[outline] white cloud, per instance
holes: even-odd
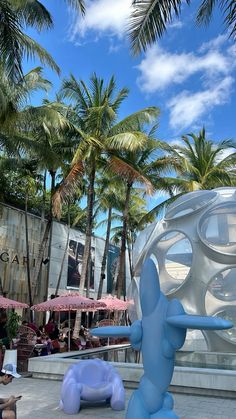
[[[210,111],[214,106],[221,105],[227,102],[229,98],[232,88],[233,80],[231,76],[226,77],[210,89],[205,90],[191,94],[190,92],[183,92],[170,100],[167,105],[170,110],[170,124],[172,128],[180,128],[182,129],[190,125],[208,111]]]
[[[130,13],[131,9],[131,0],[94,0],[86,2],[86,14],[84,18],[79,17],[73,24],[73,26],[71,29],[71,39],[75,39],[77,35],[81,37],[85,36],[88,31],[104,32],[105,31],[111,32],[121,38],[125,35],[127,24],[128,17]]]
[[[229,149],[222,150],[220,154],[216,160],[217,163],[221,161],[222,160],[223,160],[230,155],[234,153],[235,153],[235,148],[227,148]]]
[[[219,49],[227,40],[227,35],[219,35],[219,36],[207,42],[204,42],[199,49],[200,52],[204,52],[207,50],[214,49]]]
[[[229,101],[233,91],[232,85],[234,81],[233,74],[236,64],[235,58],[236,52],[235,46],[226,46],[226,37],[221,35],[209,42],[203,44],[197,52],[191,52],[173,53],[156,46],[149,49],[144,58],[138,66],[141,75],[137,79],[137,83],[142,91],[149,94],[156,92],[161,92],[171,87],[173,92],[173,86],[181,86],[183,91],[168,101],[167,106],[170,112],[170,126],[175,129],[177,128],[184,129],[191,125],[202,123],[201,118],[208,112],[212,111],[213,107],[221,105]],[[183,90],[184,83],[188,81],[187,89]]]
[[[137,80],[139,86],[142,91],[149,93],[166,89],[169,86],[175,84],[181,84],[191,76],[199,72],[200,72],[209,77],[215,75],[221,74],[225,75],[231,71],[232,64],[232,60],[231,56],[225,55],[216,50],[209,51],[204,55],[199,55],[192,53],[184,53],[178,54],[165,51],[156,45],[148,51],[145,57],[138,66],[141,73]]]

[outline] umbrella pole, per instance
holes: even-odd
[[[108,337],[108,341],[107,342],[108,346],[110,346],[110,337]],[[108,312],[108,318],[110,322],[110,309]]]
[[[69,314],[68,323],[69,327],[68,336],[68,351],[70,351],[71,345],[71,323],[70,312],[70,308],[69,310]]]

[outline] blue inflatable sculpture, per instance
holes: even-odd
[[[129,337],[131,344],[134,349],[142,351],[144,374],[141,379],[139,387],[133,394],[130,399],[126,416],[127,419],[179,419],[173,410],[173,399],[168,390],[173,375],[176,350],[180,349],[184,343],[187,329],[225,329],[230,328],[234,325],[229,321],[220,318],[212,317],[205,317],[186,314],[181,303],[176,299],[169,302],[160,289],[159,279],[155,264],[151,259],[146,260],[142,269],[140,280],[140,298],[142,313],[142,320],[134,322],[130,327],[121,326],[113,327],[105,327],[93,329],[92,334],[99,336],[114,336],[118,337],[125,336]]]

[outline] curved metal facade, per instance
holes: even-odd
[[[170,299],[175,298],[179,299],[188,313],[193,314],[220,316],[226,319],[231,319],[236,326],[236,188],[219,188],[209,191],[196,191],[182,196],[169,206],[163,220],[152,224],[142,231],[136,241],[133,255],[136,279],[138,280],[143,262],[147,257],[151,257],[158,268],[160,279],[161,289]],[[230,330],[214,332],[203,331],[207,346],[209,351],[223,351],[234,352],[236,348],[236,327]]]

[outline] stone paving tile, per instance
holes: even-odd
[[[12,394],[17,395],[22,395],[22,400],[17,403],[17,419],[88,419],[92,418],[105,419],[123,419],[126,413],[112,411],[109,406],[102,404],[97,404],[91,407],[87,405],[83,407],[78,415],[67,415],[60,411],[58,407],[59,402],[61,382],[57,381],[27,378],[23,378],[18,380],[16,379],[10,384],[6,386],[0,385],[0,397],[6,397]],[[182,419],[232,419],[236,418],[236,400],[219,398],[194,396],[192,395],[174,394],[175,406],[175,412]],[[126,390],[127,403],[133,390]]]

